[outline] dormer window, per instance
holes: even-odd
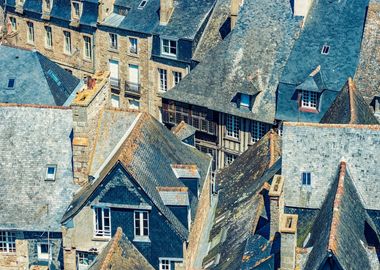
[[[161,39],[161,54],[167,56],[173,57],[177,57],[177,41],[173,40],[165,39]]]
[[[45,180],[47,180],[54,181],[56,176],[56,170],[57,166],[55,165],[48,165],[46,169],[46,173]]]
[[[241,94],[240,105],[241,106],[246,107],[250,107],[250,100],[251,100],[249,95],[245,94]]]
[[[326,55],[329,53],[330,48],[331,47],[327,45],[323,45],[321,52],[321,54]]]
[[[317,92],[301,90],[300,92],[301,98],[301,102],[300,104],[301,108],[312,109],[313,109],[317,110],[318,104],[318,94]]]
[[[77,20],[81,17],[82,11],[82,3],[81,3],[77,1],[72,1],[72,18]]]

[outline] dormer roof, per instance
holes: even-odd
[[[301,90],[317,92],[322,92],[326,87],[324,83],[324,77],[321,70],[320,66],[318,66],[314,71],[310,73],[307,77],[301,84],[297,85],[296,89]]]

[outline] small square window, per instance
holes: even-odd
[[[302,172],[302,185],[309,186],[311,185],[311,173],[309,172]]]
[[[12,78],[8,80],[8,86],[6,86],[10,89],[13,89],[15,84],[15,79]]]
[[[323,45],[321,52],[321,54],[326,55],[329,53],[330,46],[326,45]]]
[[[37,250],[38,248],[38,259],[41,260],[48,260],[49,258],[49,244],[46,242],[40,242],[42,243],[38,243]]]
[[[241,94],[240,106],[246,107],[250,107],[250,96],[246,94]]]
[[[46,180],[55,180],[56,172],[56,167],[57,169],[56,165],[48,165],[46,171]]]

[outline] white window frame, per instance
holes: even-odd
[[[45,261],[49,260],[50,255],[51,253],[51,249],[49,244],[48,241],[42,241],[37,244],[37,248],[38,258],[39,260],[43,260]],[[46,253],[42,253],[41,245],[47,245],[48,247],[48,252]]]
[[[93,236],[96,238],[111,238],[111,210],[110,208],[102,207],[93,207],[94,215],[94,231]],[[108,226],[105,226],[105,222],[108,218]],[[102,227],[103,228],[100,228],[100,224]],[[100,214],[100,216],[97,215]],[[100,221],[101,225],[99,222]]]
[[[118,35],[115,33],[109,33],[109,48],[113,50],[118,50]]]
[[[90,36],[83,35],[83,43],[84,41],[83,48],[84,52],[83,52],[85,60],[86,59],[91,60],[92,58],[92,41]]]
[[[260,140],[266,133],[268,129],[267,124],[257,121],[251,121],[251,141],[255,143],[256,142]]]
[[[134,213],[134,241],[147,241],[149,238],[149,211],[135,210]],[[144,225],[144,221],[146,221],[146,226]],[[146,218],[144,218],[144,215],[146,215]],[[146,234],[145,232],[146,229]]]
[[[129,37],[129,45],[128,52],[131,54],[138,54],[138,38],[133,37]],[[133,40],[134,42],[131,41]]]
[[[28,21],[27,24],[27,29],[28,27],[27,34],[27,42],[33,44],[34,44],[35,40],[34,33],[34,26],[33,22]]]
[[[139,5],[138,8],[139,9],[143,9],[146,5],[148,1],[149,0],[142,0]]]
[[[178,49],[178,44],[177,40],[168,39],[164,38],[161,38],[161,55],[172,57],[177,57]],[[173,47],[173,42],[176,45],[174,46]],[[176,52],[172,52],[173,49]]]
[[[173,87],[177,85],[182,79],[182,72],[174,71],[172,72],[173,78]]]
[[[326,55],[328,55],[330,50],[330,46],[325,44],[326,45],[323,45],[321,50],[321,54]]]
[[[13,31],[17,31],[17,19],[14,17],[13,16],[9,17],[9,18],[11,26],[11,30]]]
[[[0,253],[15,253],[16,251],[16,237],[15,232],[4,231],[0,231]]]
[[[176,262],[183,262],[183,259],[179,258],[166,258],[162,257],[160,258],[159,259],[159,270],[172,270],[171,265],[171,263]]]
[[[56,177],[57,167],[57,165],[47,165],[45,177],[45,180],[50,180],[54,181]],[[49,169],[53,169],[54,171],[53,173],[49,173]]]
[[[225,153],[224,159],[225,158],[224,162],[225,166],[228,166],[234,162],[234,160],[238,157],[234,154],[228,153]]]
[[[158,79],[159,87],[159,91],[162,92],[166,92],[168,89],[168,82],[167,71],[166,69],[158,68],[159,80]]]
[[[239,139],[240,127],[240,118],[236,116],[228,114],[226,116],[226,136],[234,138]]]
[[[46,25],[44,26],[45,30],[45,47],[50,49],[50,47],[51,49],[53,45],[52,34],[52,28],[50,26]]]
[[[93,260],[92,260],[88,257],[90,254],[90,252],[80,251],[77,250],[76,253],[76,257],[78,265],[78,270],[83,270],[88,269],[91,264],[92,264]]]
[[[72,15],[73,19],[80,19],[81,15],[82,15],[82,3],[78,1],[72,1]]]
[[[304,108],[314,109],[317,110],[318,106],[318,94],[317,92],[302,90],[301,93],[301,107]]]
[[[71,32],[67,31],[63,31],[64,37],[64,53],[71,55],[72,54],[71,37]]]

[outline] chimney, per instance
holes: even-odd
[[[278,233],[279,231],[279,224],[281,217],[282,214],[284,210],[284,203],[283,188],[284,180],[283,176],[279,175],[275,175],[273,178],[271,187],[270,187],[268,195],[269,195],[270,201],[270,238],[273,238],[277,231]]]
[[[235,27],[239,10],[239,9],[241,5],[241,1],[243,0],[231,0],[230,14],[231,18],[231,30]]]
[[[280,223],[281,243],[280,253],[281,261],[280,265],[282,270],[293,270],[295,267],[295,261],[297,241],[297,229],[298,215],[286,214],[281,215]]]
[[[167,25],[169,21],[171,16],[174,9],[174,0],[160,0],[160,25]]]

